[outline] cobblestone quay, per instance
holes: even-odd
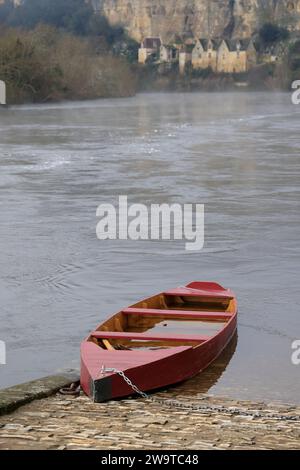
[[[141,399],[129,399],[98,404],[94,404],[86,397],[71,398],[56,394],[46,398],[38,399],[0,417],[0,449],[59,449],[63,450],[80,449],[96,449],[121,450],[134,449],[173,450],[190,449],[194,450],[211,449],[300,449],[300,407],[288,405],[256,403],[248,401],[237,401],[209,396],[201,393],[187,394],[183,385],[154,395],[161,400],[174,399],[203,408],[200,412],[169,408]]]

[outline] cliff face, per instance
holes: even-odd
[[[92,0],[95,7],[104,11],[111,24],[122,24],[128,31],[129,35],[139,41],[147,36],[160,36],[164,42],[171,40],[177,35],[188,37],[215,37],[219,36],[242,37],[248,37],[256,31],[264,22],[271,21],[292,29],[300,29],[300,0]]]

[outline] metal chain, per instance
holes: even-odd
[[[217,412],[234,416],[246,416],[250,417],[272,419],[282,421],[293,421],[295,422],[300,421],[300,415],[292,416],[280,415],[272,413],[263,413],[256,411],[247,411],[232,407],[227,408],[223,406],[211,405],[213,406],[205,405],[200,405],[188,404],[172,399],[168,399],[166,400],[150,396],[141,390],[126,376],[124,372],[114,368],[106,368],[102,365],[101,373],[102,375],[106,373],[113,372],[120,376],[132,389],[136,393],[146,400],[170,408],[177,408],[183,410],[205,413]]]
[[[80,381],[72,383],[69,387],[64,387],[59,389],[59,393],[63,395],[67,395],[79,397],[81,389],[80,382],[78,382]]]

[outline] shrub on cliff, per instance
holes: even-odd
[[[291,81],[299,79],[300,75],[300,40],[298,39],[292,44],[291,44],[288,55],[288,66],[290,71],[290,75],[289,80]]]
[[[295,55],[300,56],[300,39],[298,39],[290,45],[289,52],[291,55]]]
[[[259,32],[259,36],[261,44],[265,47],[270,46],[278,42],[287,40],[289,37],[289,32],[287,29],[283,28],[271,23],[265,23],[262,27]]]

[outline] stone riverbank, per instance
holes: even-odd
[[[186,395],[181,386],[172,388],[165,392],[160,392],[154,396],[164,400],[174,399],[203,408],[200,412],[169,408],[141,399],[129,399],[99,404],[94,404],[86,397],[82,395],[77,398],[55,394],[58,387],[65,385],[68,377],[60,376],[19,386],[0,392],[0,449],[59,449],[63,450],[80,449],[97,449],[118,450],[141,449],[153,450],[210,449],[300,449],[300,407],[273,403],[269,404],[215,397],[200,393]],[[9,406],[9,400],[14,402]]]

